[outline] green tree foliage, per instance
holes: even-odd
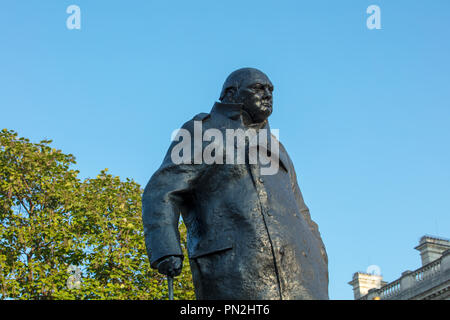
[[[150,267],[146,253],[141,218],[141,187],[131,179],[122,180],[103,171],[96,177],[82,181],[78,178],[79,172],[71,168],[75,163],[75,157],[52,148],[50,139],[34,144],[27,139],[18,137],[17,133],[4,129],[0,133],[0,299],[168,299],[166,279]],[[182,274],[174,280],[175,299],[195,299],[186,250],[186,227],[180,223],[180,230],[185,258]],[[77,285],[70,285],[79,276],[73,272],[73,266],[79,267],[81,280]]]

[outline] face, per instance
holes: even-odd
[[[236,100],[244,104],[243,108],[252,118],[254,122],[261,122],[268,118],[272,112],[272,108],[273,98],[272,99],[273,86],[271,82],[267,78],[261,77],[257,77],[257,78],[244,81],[236,94]]]

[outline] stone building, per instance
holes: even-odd
[[[450,240],[431,236],[423,236],[420,240],[419,245],[414,248],[420,252],[422,265],[419,269],[412,271],[404,271],[399,279],[388,283],[383,280],[381,275],[358,272],[353,275],[353,279],[349,283],[353,288],[354,296],[355,300],[450,300]]]

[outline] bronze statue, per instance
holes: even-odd
[[[143,196],[143,220],[146,244],[151,266],[167,276],[177,276],[181,271],[183,258],[178,227],[180,213],[188,231],[188,251],[196,295],[197,299],[328,299],[328,278],[327,255],[316,224],[312,220],[297,183],[296,175],[292,162],[283,146],[270,134],[268,118],[272,112],[272,97],[273,85],[267,76],[257,69],[245,68],[232,72],[224,83],[219,102],[215,103],[210,113],[201,113],[183,125],[182,129],[193,136],[198,125],[205,129],[216,129],[215,133],[226,133],[226,129],[241,130],[253,129],[257,132],[267,132],[268,146],[257,145],[258,151],[262,150],[275,158],[279,166],[275,173],[262,175],[262,162],[251,162],[246,158],[244,163],[215,162],[209,163],[196,161],[195,157],[199,155],[198,142],[190,144],[191,149],[183,151],[183,156],[192,161],[174,161],[174,152],[177,142],[172,143],[160,168],[154,173],[146,187]],[[215,149],[213,156],[226,158],[230,150],[227,144],[227,150]],[[249,156],[249,142],[246,138],[244,149]],[[200,152],[205,151],[205,141],[202,141]],[[275,144],[280,146],[275,153]]]

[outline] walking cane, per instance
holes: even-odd
[[[169,300],[174,300],[173,285],[173,278],[172,276],[168,276],[167,279],[168,284]]]

